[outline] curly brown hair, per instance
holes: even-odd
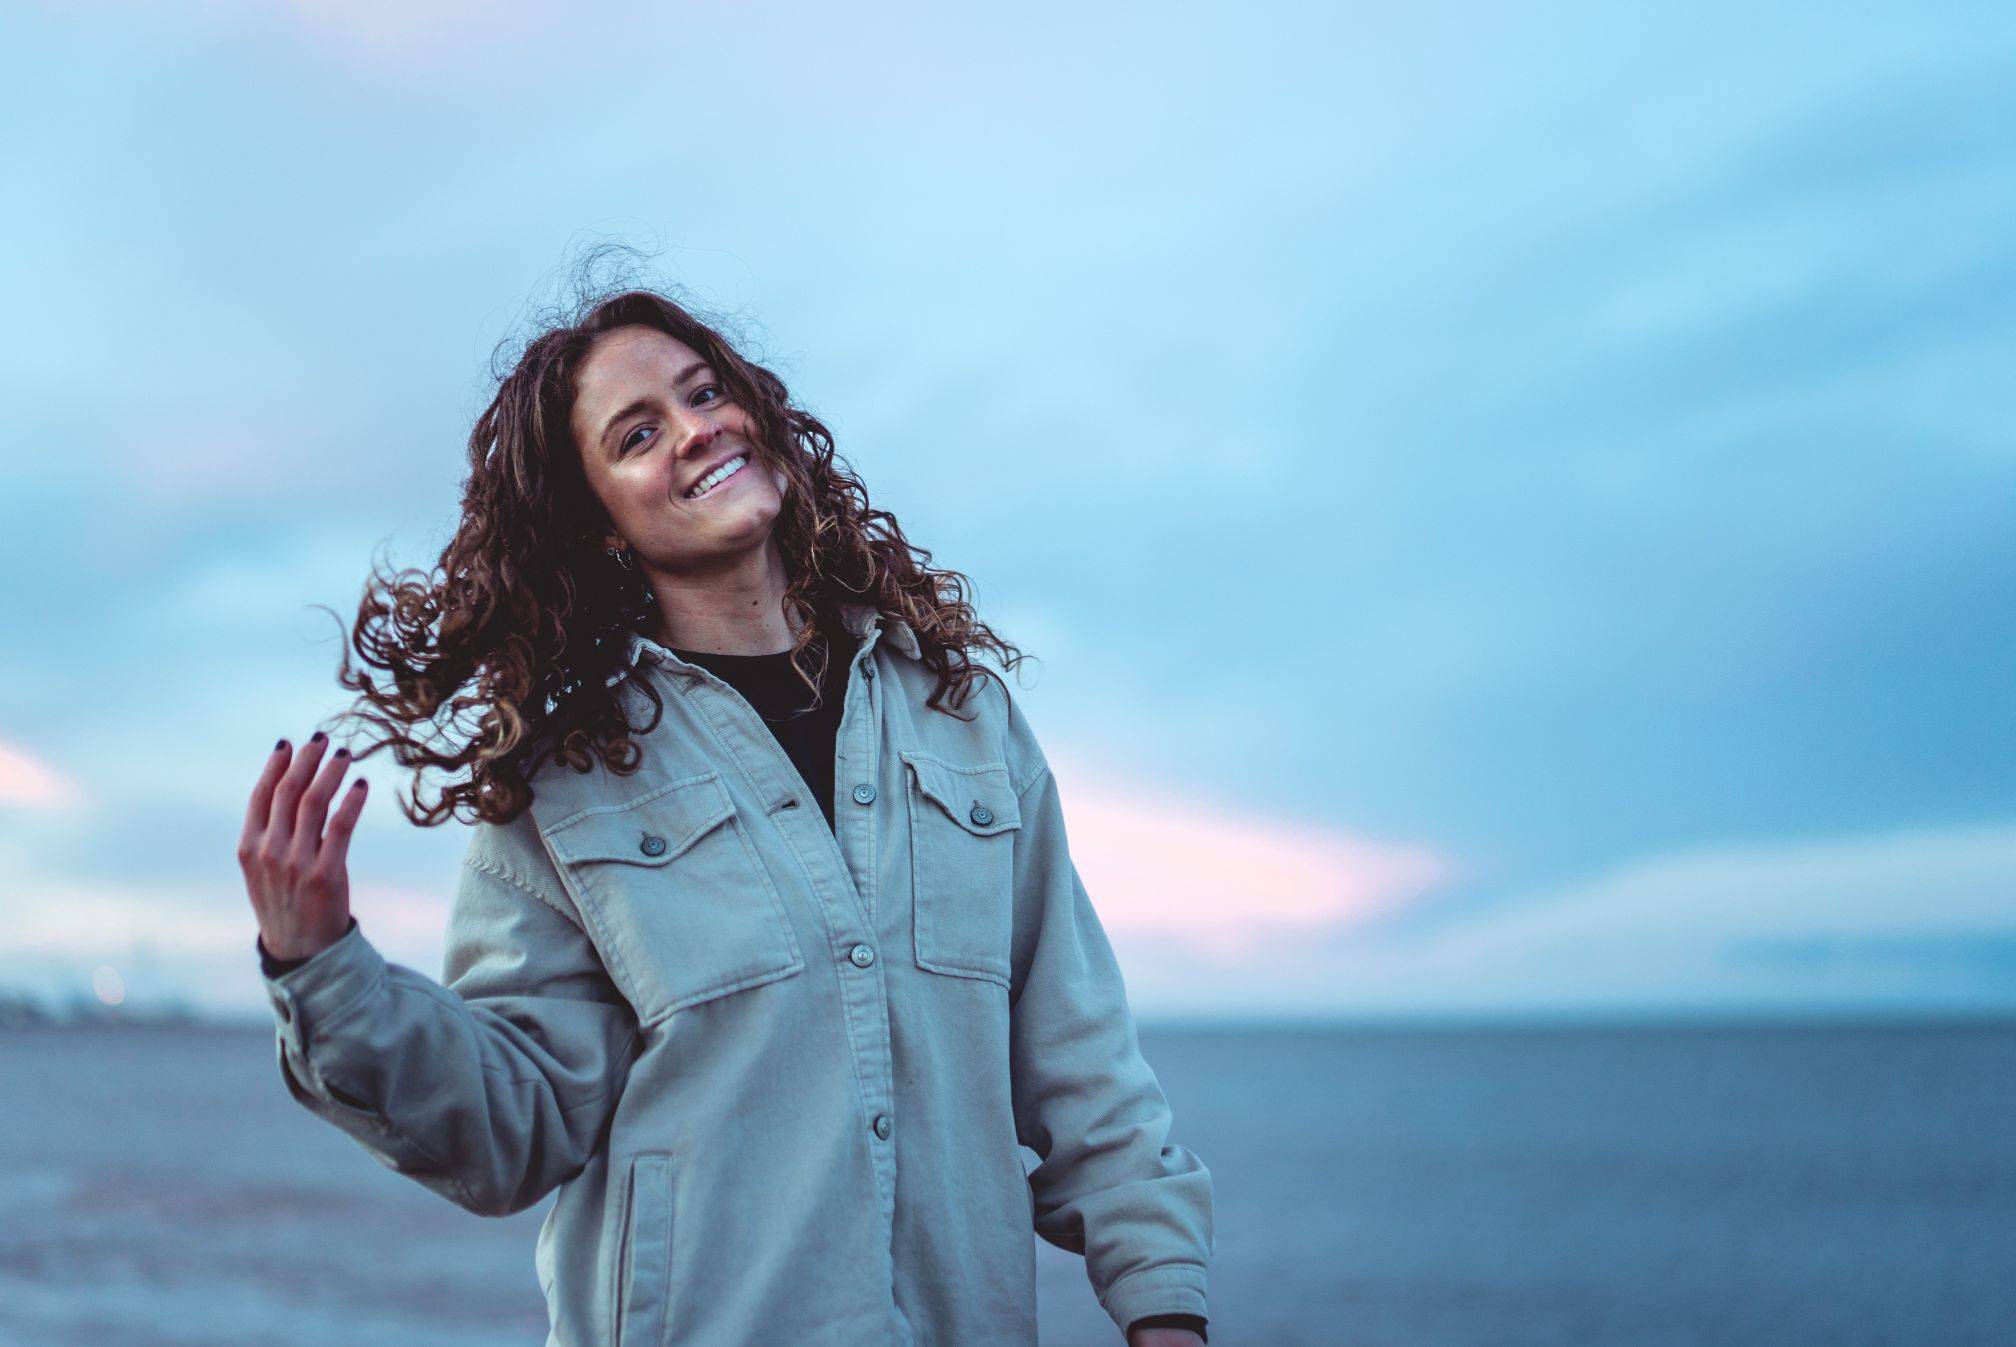
[[[654,288],[623,288],[619,293],[586,296],[528,340],[473,426],[459,526],[432,570],[389,570],[375,559],[348,641],[362,662],[391,676],[383,688],[353,666],[347,646],[337,678],[360,699],[339,717],[383,732],[355,757],[389,747],[400,765],[417,768],[411,803],[400,806],[414,824],[428,827],[454,817],[507,823],[532,801],[530,781],[549,756],[585,774],[597,758],[620,776],[636,771],[643,753],[629,735],[650,733],[665,709],[649,679],[637,680],[654,708],[648,724],[632,727],[623,711],[618,678],[630,639],[657,607],[640,569],[626,569],[606,554],[602,539],[616,529],[586,480],[570,424],[580,368],[601,335],[632,324],[656,328],[702,355],[753,422],[757,452],[788,480],[774,533],[789,574],[784,607],[799,618],[791,664],[817,697],[825,673],[822,632],[837,632],[841,604],[867,604],[909,625],[937,684],[925,705],[950,715],[990,670],[972,659],[989,650],[1010,670],[1029,657],[978,619],[964,574],[929,566],[930,551],[910,545],[892,514],[875,508],[820,420],[794,405],[776,373],[743,357],[716,325]],[[468,776],[445,785],[432,805],[420,802],[420,778],[426,768]]]

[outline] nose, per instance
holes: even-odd
[[[680,446],[678,457],[684,460],[689,460],[707,452],[714,441],[721,435],[723,428],[720,424],[704,416],[693,416],[686,419],[684,439]]]

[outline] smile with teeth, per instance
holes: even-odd
[[[704,478],[685,494],[687,499],[695,499],[711,490],[743,468],[748,461],[747,454],[736,456],[725,462]]]

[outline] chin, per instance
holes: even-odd
[[[781,512],[781,502],[774,498],[765,499],[759,498],[742,503],[731,519],[720,520],[724,534],[731,535],[736,545],[751,546],[767,541]]]

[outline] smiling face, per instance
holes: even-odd
[[[786,482],[783,473],[763,463],[756,451],[753,424],[699,352],[655,327],[619,327],[601,336],[580,366],[570,424],[588,484],[608,513],[618,533],[607,542],[627,544],[647,569],[669,574],[710,572],[730,568],[765,546],[782,505]]]

